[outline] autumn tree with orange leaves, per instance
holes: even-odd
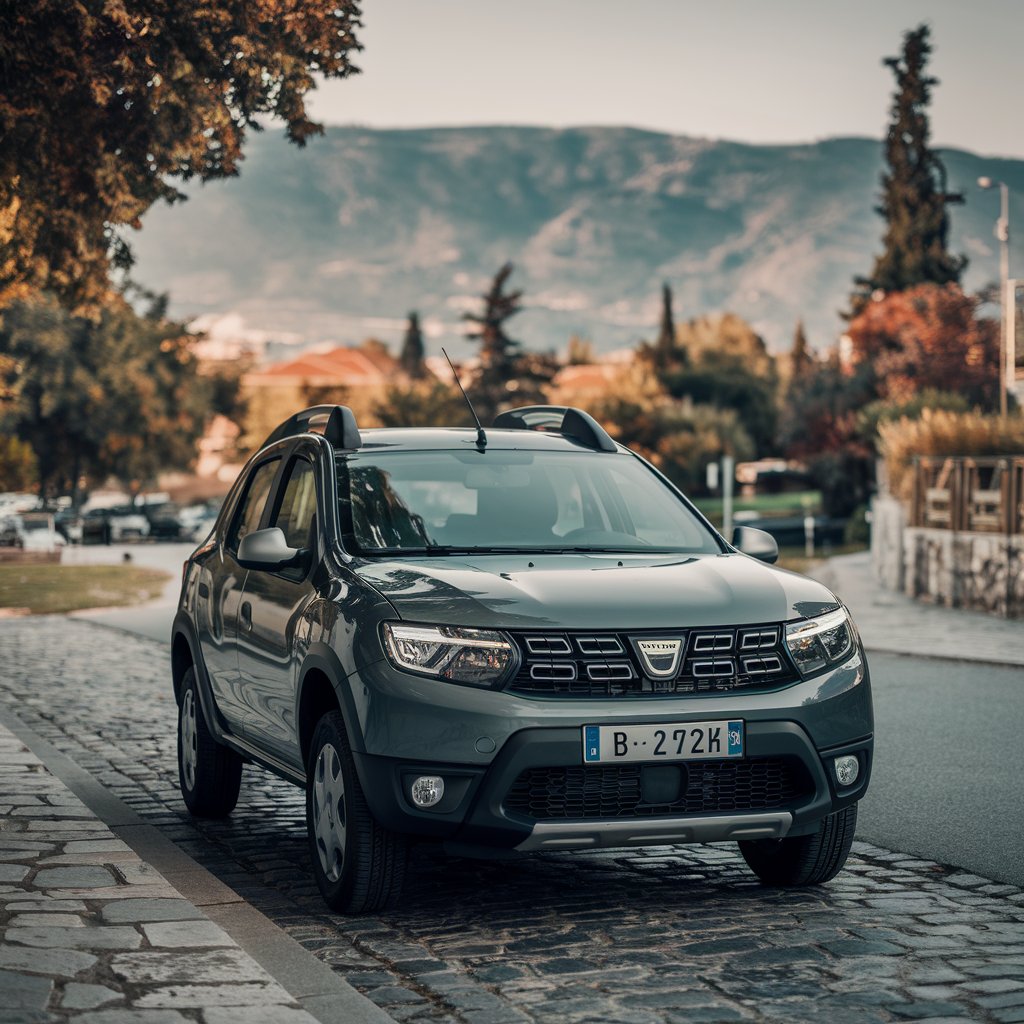
[[[877,399],[897,403],[907,402],[926,389],[959,394],[971,404],[991,409],[998,399],[999,331],[997,322],[978,315],[979,299],[966,294],[956,284],[923,284],[904,291],[891,293],[878,301],[869,302],[848,326],[854,363],[868,370]]]
[[[172,3],[130,3],[125,0],[36,0],[0,4],[0,306],[39,290],[53,291],[70,307],[94,310],[110,296],[110,267],[130,264],[130,251],[121,229],[139,226],[141,216],[158,200],[174,202],[184,198],[179,183],[237,175],[247,131],[259,130],[261,116],[282,120],[289,139],[300,146],[322,129],[306,115],[305,96],[314,86],[314,75],[338,79],[355,71],[349,56],[360,47],[355,37],[360,12],[357,0],[176,0]]]

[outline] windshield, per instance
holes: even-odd
[[[481,452],[424,451],[353,455],[338,462],[341,529],[346,549],[356,554],[439,553],[471,551],[569,551],[718,553],[720,549],[713,534],[648,467],[634,457],[598,453],[488,450]]]

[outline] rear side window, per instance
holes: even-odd
[[[251,476],[245,492],[236,511],[226,542],[228,548],[233,551],[237,551],[241,538],[258,529],[274,479],[279,468],[280,460],[274,459],[259,466]]]

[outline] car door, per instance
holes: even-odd
[[[264,516],[274,481],[281,468],[281,457],[274,457],[257,464],[251,472],[215,551],[204,564],[200,575],[197,623],[204,662],[217,706],[235,732],[244,732],[245,709],[239,691],[237,636],[243,587],[247,571],[237,563],[238,544],[246,534],[258,529]]]
[[[246,578],[241,608],[239,640],[239,673],[246,710],[246,734],[259,748],[301,768],[295,717],[298,675],[310,626],[303,614],[316,595],[311,579],[316,561],[318,522],[314,465],[304,456],[295,456],[290,462],[280,484],[274,506],[266,525],[281,528],[289,545],[307,552],[301,565],[276,571],[250,570]]]

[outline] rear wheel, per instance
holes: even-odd
[[[817,831],[808,835],[777,839],[739,841],[740,851],[748,865],[765,885],[795,887],[822,884],[832,879],[844,866],[853,842],[857,819],[857,804],[829,815],[821,821]]]
[[[184,801],[190,813],[197,817],[220,818],[227,816],[234,809],[239,795],[243,763],[240,756],[214,739],[205,721],[200,703],[194,668],[190,667],[183,676],[179,708],[178,749],[179,783]]]
[[[375,911],[394,905],[400,893],[406,866],[407,845],[406,838],[381,827],[372,816],[359,783],[340,712],[330,712],[322,717],[313,736],[307,767],[307,827],[313,872],[324,900],[332,910],[353,914]]]

